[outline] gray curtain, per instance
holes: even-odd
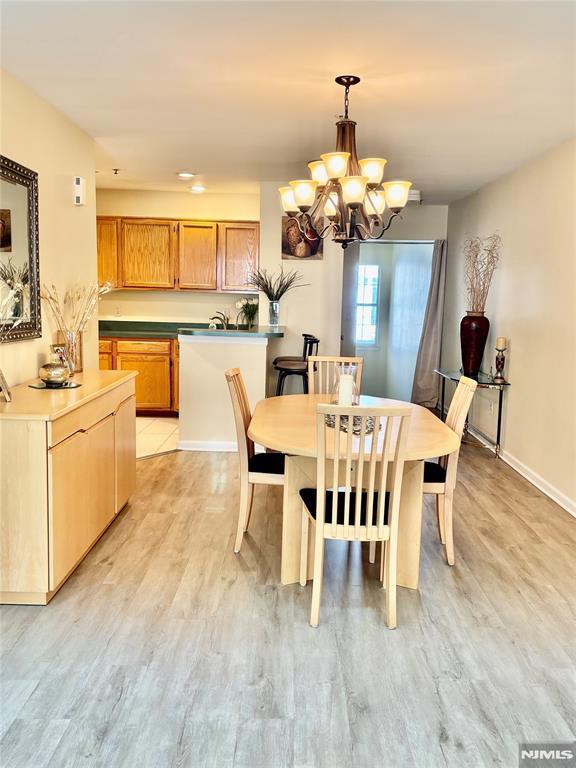
[[[440,364],[446,272],[446,240],[436,240],[434,244],[430,286],[415,370],[411,401],[427,407],[436,407],[438,399],[439,376],[433,372]]]

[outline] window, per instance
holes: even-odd
[[[379,271],[379,265],[361,264],[358,268],[358,285],[356,301],[356,323],[355,340],[357,344],[366,345],[375,345],[377,341],[378,303]]]

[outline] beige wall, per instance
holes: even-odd
[[[576,140],[570,140],[525,166],[450,206],[448,224],[448,267],[442,365],[454,368],[460,367],[459,323],[466,310],[466,297],[464,289],[462,247],[466,236],[499,233],[503,241],[502,261],[495,274],[486,309],[491,325],[483,367],[487,371],[494,360],[494,341],[499,335],[510,339],[505,372],[511,383],[505,402],[503,436],[504,457],[522,473],[576,514],[576,406],[574,395],[576,368]],[[472,425],[492,436],[495,428],[494,396],[483,391],[476,395],[470,417]]]
[[[86,284],[97,280],[96,241],[95,231],[94,144],[92,139],[51,106],[6,72],[1,71],[1,153],[38,173],[40,279],[42,283],[55,284],[61,296],[67,287],[75,283]],[[54,323],[42,306],[42,338],[4,344],[0,348],[0,364],[10,386],[37,375],[38,368],[48,357],[50,343],[54,342]],[[85,368],[97,367],[97,344],[96,321],[94,317],[84,338]],[[86,179],[86,206],[73,206],[73,178],[76,174]]]
[[[97,215],[163,217],[176,219],[239,220],[257,221],[259,217],[259,194],[208,194],[195,195],[188,192],[168,192],[98,189],[96,195]],[[204,322],[218,310],[227,310],[234,318],[237,311],[233,306],[238,296],[227,293],[219,293],[148,291],[123,291],[110,293],[101,300],[99,315],[101,319],[108,319]]]

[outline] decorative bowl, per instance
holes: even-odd
[[[68,367],[65,363],[57,362],[48,362],[40,368],[38,373],[39,377],[45,384],[49,388],[58,388],[63,386],[70,376],[70,372]]]

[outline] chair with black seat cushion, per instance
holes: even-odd
[[[440,457],[438,463],[426,461],[424,467],[424,481],[423,492],[436,495],[436,504],[439,533],[441,541],[445,546],[446,558],[449,565],[454,565],[455,561],[453,533],[453,495],[456,484],[459,454],[459,450],[447,456]],[[461,441],[467,416],[477,384],[475,380],[462,376],[459,381],[447,415],[446,423],[458,436]]]
[[[244,533],[248,528],[252,505],[254,484],[277,485],[284,485],[284,474],[285,456],[281,453],[254,453],[254,442],[249,438],[247,433],[251,418],[250,408],[244,383],[239,368],[226,370],[225,375],[229,388],[235,420],[240,467],[240,503],[234,552],[239,553]]]
[[[304,340],[304,357],[291,360],[289,359],[280,360],[274,367],[279,371],[276,392],[277,397],[282,395],[285,381],[287,377],[296,375],[302,378],[304,394],[308,394],[308,357],[317,353],[319,344],[319,338],[312,336],[306,336]]]
[[[396,627],[396,599],[398,522],[406,442],[411,411],[410,407],[351,407],[320,403],[317,407],[317,473],[316,488],[305,488],[299,491],[302,502],[302,528],[300,574],[300,584],[305,587],[308,570],[308,542],[311,523],[314,527],[314,562],[312,600],[310,624],[314,627],[318,626],[322,587],[324,548],[325,539],[353,541],[383,542],[379,576],[386,586],[386,623],[389,628]],[[357,437],[347,428],[353,419]]]

